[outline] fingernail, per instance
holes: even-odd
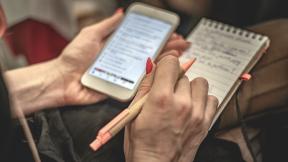
[[[193,64],[196,60],[196,58],[192,57],[192,58],[183,64],[181,66],[184,72],[188,71],[188,70]]]
[[[186,42],[189,48],[192,44],[192,43],[188,41],[186,41]]]
[[[118,13],[123,13],[124,9],[122,8],[118,8],[115,12],[115,14]]]
[[[150,57],[149,56],[146,62],[146,75],[150,73],[151,73],[152,69],[153,69],[153,65],[152,61]]]

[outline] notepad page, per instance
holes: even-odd
[[[243,72],[243,71],[257,52],[268,38],[260,35],[238,29],[231,26],[212,21],[208,19],[202,19],[188,37],[187,40],[192,42],[192,46],[181,56],[180,61],[182,63],[186,61],[192,57],[196,57],[196,61],[186,74],[190,80],[191,80],[197,77],[203,77],[208,80],[209,86],[209,94],[217,97],[220,105],[227,94],[234,84],[239,78]]]

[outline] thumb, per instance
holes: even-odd
[[[156,69],[156,64],[153,63],[150,57],[149,57],[146,62],[146,75],[142,81],[138,89],[138,91],[132,103],[132,105],[141,98],[147,93],[150,91],[154,78],[155,71]]]
[[[91,27],[95,29],[95,31],[97,34],[99,39],[101,40],[105,38],[109,35],[117,28],[121,21],[124,15],[123,10],[124,9],[120,8],[115,12],[115,14],[108,18],[104,20],[99,23],[98,23]]]
[[[146,61],[146,75],[142,81],[137,92],[137,93],[132,102],[130,105],[132,105],[138,101],[140,99],[146,94],[150,91],[154,78],[154,76],[156,68],[156,64],[153,63],[150,57],[148,57]],[[130,124],[133,124],[130,122],[125,128],[124,152],[126,157],[129,157],[131,153],[131,147],[130,147],[132,139],[130,138],[133,137],[132,132],[133,132],[132,127],[134,127]]]

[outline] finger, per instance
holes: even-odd
[[[89,89],[85,87],[81,87],[81,89],[79,89],[79,92],[75,98],[66,98],[66,102],[69,103],[77,105],[84,105],[96,103],[106,99],[108,96],[104,94],[98,93],[93,90]]]
[[[182,76],[184,77],[181,77],[177,83],[175,90],[175,95],[181,97],[179,98],[184,98],[184,100],[190,101],[191,99],[191,91],[190,84],[189,80],[187,76]]]
[[[95,93],[94,91],[94,94],[92,94],[81,99],[81,101],[80,99],[78,103],[82,105],[93,104],[93,103],[97,103],[104,100],[108,98],[108,96],[103,94]],[[88,92],[91,93],[93,92]]]
[[[139,88],[138,89],[137,93],[133,101],[132,100],[132,104],[141,98],[148,92],[150,91],[154,78],[154,76],[156,68],[156,63],[155,65],[149,57],[146,62],[146,75],[140,84]]]
[[[92,31],[94,28],[94,31],[98,37],[98,38],[102,40],[103,39],[112,33],[118,26],[123,18],[123,12],[116,12],[114,15],[104,20],[99,23],[96,24],[89,27]]]
[[[182,39],[178,39],[176,40],[172,40],[168,42],[164,48],[163,52],[169,51],[174,49],[175,50],[185,51],[186,49],[190,47],[191,43],[186,41],[187,40]]]
[[[180,38],[178,34],[177,33],[173,33],[169,39],[168,41],[173,41],[171,40],[179,39]]]
[[[176,50],[178,51],[177,55],[173,55],[176,57],[178,57],[182,55],[185,50],[191,46],[191,43],[186,41],[183,39],[176,39],[178,40],[173,40],[168,42],[164,48],[162,52],[157,58],[155,62],[157,62],[167,55],[167,51]]]
[[[190,83],[188,77],[186,76],[182,76],[178,81],[176,85],[175,92],[175,99],[177,102],[178,108],[179,108],[176,115],[180,117],[180,119],[183,119],[183,122],[189,121],[187,120],[191,118],[190,112],[191,113],[192,108],[191,93]]]
[[[205,120],[205,125],[206,123],[208,127],[211,125],[215,115],[217,111],[218,103],[218,99],[214,96],[209,95],[207,101],[207,102],[204,120]]]
[[[156,58],[155,62],[157,63],[165,57],[169,55],[173,56],[178,58],[180,56],[179,51],[175,50],[171,50],[169,51],[163,52]],[[176,52],[171,52],[171,51],[175,51]]]
[[[165,57],[161,60],[159,62],[157,65],[157,67],[155,73],[154,80],[151,91],[153,94],[153,92],[157,94],[160,93],[166,94],[170,94],[174,93],[174,89],[179,76],[180,71],[180,67],[178,58],[173,56],[172,57],[172,54]],[[168,52],[170,53],[177,53],[177,51],[173,51],[175,50]]]
[[[191,81],[192,106],[193,106],[192,113],[192,119],[194,123],[191,124],[197,125],[202,123],[204,118],[204,114],[206,107],[207,100],[208,94],[208,83],[206,79],[202,78],[197,78]]]
[[[148,58],[146,62],[146,75],[142,81],[135,97],[130,105],[132,105],[140,99],[146,94],[150,91],[151,86],[153,82],[156,66],[152,61],[151,58]],[[132,141],[131,137],[132,137],[131,133],[133,132],[132,129],[134,123],[132,121],[132,123],[130,122],[125,128],[124,146],[124,152],[127,157],[129,155],[131,150],[129,149],[131,148],[130,145],[131,143],[128,141]]]

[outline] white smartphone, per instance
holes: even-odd
[[[92,65],[85,73],[82,77],[81,82],[85,86],[110,96],[118,100],[126,101],[132,98],[135,94],[140,83],[144,76],[145,72],[146,61],[149,56],[153,61],[158,55],[167,41],[178,25],[179,21],[179,17],[175,14],[171,12],[150,6],[140,3],[133,3],[128,9],[125,17],[116,31],[111,36]]]

